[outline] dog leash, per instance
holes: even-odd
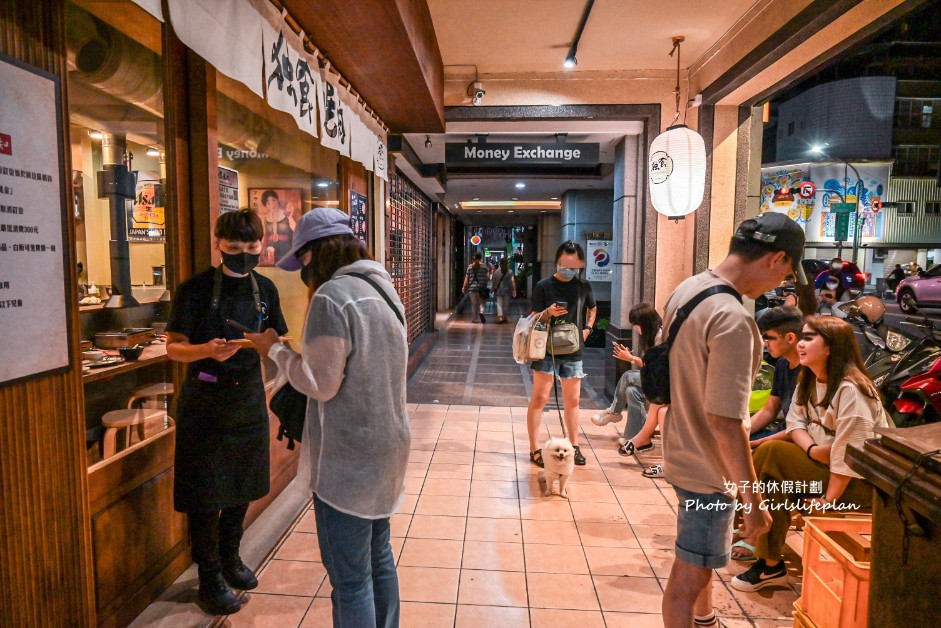
[[[568,439],[565,427],[562,412],[562,407],[559,402],[558,387],[558,383],[559,377],[556,368],[553,349],[552,334],[550,324],[549,328],[548,340],[550,352],[552,359],[552,379],[556,405],[563,437]],[[550,322],[551,324],[551,315],[550,317]]]

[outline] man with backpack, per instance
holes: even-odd
[[[669,330],[669,395],[671,406],[662,432],[666,478],[674,487],[678,497],[676,556],[663,600],[663,617],[666,628],[719,625],[711,600],[711,570],[725,566],[730,558],[731,532],[737,491],[743,515],[743,534],[748,536],[768,530],[772,521],[768,512],[758,507],[762,497],[755,489],[756,476],[748,443],[749,419],[748,403],[752,384],[761,360],[762,338],[752,315],[742,306],[741,295],[756,298],[793,275],[803,284],[807,281],[800,263],[804,245],[804,230],[784,214],[769,212],[742,222],[732,238],[728,256],[716,267],[687,279],[677,287],[665,306],[664,330]]]

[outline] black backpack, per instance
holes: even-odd
[[[643,359],[644,363],[640,371],[641,377],[641,387],[645,397],[651,403],[662,405],[667,405],[671,403],[670,384],[670,371],[669,354],[671,345],[683,323],[690,315],[697,305],[707,298],[716,294],[729,294],[733,296],[741,303],[742,299],[740,294],[732,288],[724,284],[720,284],[706,289],[700,292],[676,312],[674,320],[671,325],[667,339],[653,347],[644,354]]]

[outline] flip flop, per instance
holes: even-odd
[[[642,476],[649,478],[659,478],[664,477],[664,471],[662,465],[653,465],[642,472]]]
[[[541,468],[544,468],[544,464],[541,452],[541,449],[536,449],[530,453],[530,458],[531,462]]]
[[[754,553],[756,547],[748,543],[743,539],[731,545],[732,548],[743,548],[750,551],[752,555],[739,555],[731,554],[731,559],[741,562],[754,562],[757,558]]]

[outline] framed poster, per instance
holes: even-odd
[[[154,173],[142,171],[138,175],[133,203],[128,204],[127,213],[127,238],[129,242],[163,242],[165,238],[165,218],[164,197],[161,186]]]
[[[73,211],[65,195],[63,139],[62,135],[59,78],[4,56],[0,56],[0,136],[0,385],[68,368],[70,364],[67,305],[70,301],[66,279],[67,254],[65,240],[67,213]]]
[[[613,242],[609,240],[588,240],[586,254],[587,258],[586,273],[586,278],[588,281],[611,282],[613,273],[612,253],[613,249]]]
[[[279,259],[291,249],[294,228],[302,213],[303,203],[303,188],[249,188],[249,208],[256,212],[262,219],[265,231],[260,266],[274,266]]]
[[[367,197],[351,190],[351,227],[354,233],[367,247],[369,246],[368,227],[368,201]]]

